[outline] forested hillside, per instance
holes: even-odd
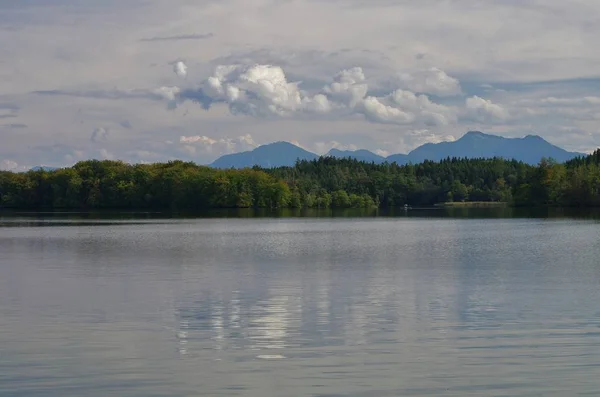
[[[73,167],[50,171],[38,170],[22,173],[0,172],[0,207],[19,209],[115,209],[194,210],[208,208],[238,208],[326,207],[347,208],[354,207],[423,206],[443,202],[482,201],[486,202],[501,201],[517,206],[600,206],[600,150],[592,155],[575,159],[563,165],[544,160],[537,166],[500,159],[448,159],[438,162],[427,161],[417,165],[377,164],[348,159],[322,158],[310,161],[298,161],[295,166],[270,169],[221,170],[179,161],[146,165],[131,165],[118,161],[101,161],[93,160],[77,163]]]
[[[312,203],[313,199],[331,201],[335,205],[336,199],[344,201],[344,194],[351,195],[368,196],[381,206],[420,205],[432,205],[437,202],[470,200],[475,201],[510,201],[512,196],[511,188],[526,180],[531,167],[523,163],[498,159],[483,160],[450,159],[435,163],[428,161],[417,165],[377,164],[361,162],[349,159],[323,158],[317,161],[306,161],[298,162],[295,167],[286,167],[268,171],[273,175],[285,181],[295,195],[302,197],[304,202]]]
[[[250,170],[217,170],[212,168],[179,161],[146,165],[131,165],[118,161],[103,161],[91,160],[78,163],[72,167],[53,171],[31,171],[27,173],[0,173],[0,193],[2,206],[13,208],[104,209],[192,209],[226,207],[278,207],[287,206],[290,198],[289,189],[285,183],[262,171]]]

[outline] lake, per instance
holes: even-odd
[[[483,212],[476,216],[461,216],[431,211],[421,215],[321,217],[227,217],[80,216],[69,214],[0,216],[0,395],[5,396],[291,396],[370,396],[600,396],[600,221],[592,217],[506,216]]]

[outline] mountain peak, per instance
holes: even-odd
[[[217,168],[249,168],[255,166],[259,166],[265,168],[274,168],[284,166],[293,166],[297,160],[312,160],[318,158],[316,154],[309,152],[302,148],[289,142],[282,141],[278,141],[260,146],[250,151],[225,155],[214,161],[211,166]]]
[[[35,166],[30,169],[30,171],[54,171],[60,169],[56,167],[45,166],[41,165],[39,166]]]
[[[485,133],[480,131],[469,131],[460,138],[461,139],[501,139],[502,137]]]
[[[278,141],[266,144],[257,147],[250,152],[256,151],[261,152],[275,150],[304,151],[304,149],[292,143],[284,141]]]
[[[534,141],[544,141],[545,143],[545,139],[538,135],[530,135],[532,134],[525,136],[523,139]]]
[[[524,138],[506,138],[501,136],[488,134],[478,131],[469,131],[458,140],[454,142],[424,145],[412,151],[409,155],[412,162],[421,162],[425,160],[438,161],[448,157],[467,158],[491,158],[496,157],[508,159],[514,159],[530,164],[537,164],[543,157],[552,158],[559,162],[564,162],[580,155],[579,153],[572,153],[551,144],[539,136],[529,135]]]
[[[270,143],[260,146],[261,147],[300,147],[298,146],[293,144],[293,143],[285,141],[276,141],[271,143]]]
[[[496,157],[521,161],[530,164],[537,164],[543,158],[552,158],[558,162],[564,162],[585,154],[569,152],[548,142],[538,135],[528,135],[523,138],[506,138],[501,136],[488,134],[478,131],[470,131],[454,142],[428,143],[415,149],[408,154],[395,154],[384,158],[367,150],[347,150],[331,149],[326,156],[341,158],[350,158],[371,163],[395,162],[400,165],[410,163],[416,164],[426,160],[439,161],[449,157],[464,158],[491,158]],[[264,168],[269,168],[285,166],[293,166],[297,160],[317,160],[319,156],[289,142],[279,141],[257,147],[251,151],[226,155],[216,160],[210,165],[217,168],[243,168],[257,165]]]

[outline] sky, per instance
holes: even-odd
[[[118,159],[137,164],[178,159],[206,164],[223,154],[241,151],[275,141],[289,141],[320,154],[332,149],[368,149],[383,155],[407,152],[424,143],[456,140],[470,129],[511,137],[538,134],[552,143],[572,151],[591,152],[600,146],[600,52],[595,50],[600,33],[600,2],[593,0],[241,0],[0,0],[0,170],[23,170],[35,165],[68,166],[85,159]]]

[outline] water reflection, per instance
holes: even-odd
[[[358,346],[376,343],[401,343],[411,340],[423,343],[453,339],[455,332],[478,331],[510,327],[510,321],[522,324],[525,319],[533,323],[544,319],[544,309],[532,314],[530,306],[553,306],[540,300],[545,286],[553,286],[554,301],[558,302],[572,292],[556,286],[557,277],[564,274],[564,235],[548,236],[544,228],[539,229],[542,249],[531,249],[519,230],[522,225],[512,222],[496,222],[493,228],[485,224],[451,223],[419,225],[417,233],[403,235],[379,233],[376,239],[359,245],[354,240],[354,227],[365,228],[357,224],[349,225],[343,239],[319,229],[323,224],[296,224],[296,233],[286,234],[290,226],[269,225],[278,230],[267,237],[253,239],[252,257],[234,260],[236,271],[232,273],[213,269],[205,274],[208,278],[197,287],[203,294],[178,308],[181,320],[186,322],[193,343],[187,343],[186,352],[206,349],[206,341],[211,340],[213,350],[235,350],[256,351],[256,355],[267,354],[269,350],[278,350],[275,354],[292,357],[294,349],[321,346]],[[588,277],[590,268],[586,265],[579,269],[583,274],[570,273],[570,280],[581,288],[591,281]],[[239,243],[245,241],[246,235],[238,230],[233,234]],[[390,226],[380,224],[357,233],[376,232],[376,228]],[[214,291],[214,285],[227,285],[233,289]],[[588,238],[579,244],[598,244]],[[303,235],[303,228],[313,229],[310,235]],[[508,240],[512,251],[505,249]],[[240,249],[243,254],[249,246]]]
[[[575,219],[600,220],[600,208],[524,208],[502,207],[415,207],[407,211],[402,207],[397,208],[361,209],[211,209],[192,212],[173,212],[135,211],[129,212],[99,211],[83,212],[75,211],[31,212],[0,209],[0,227],[41,226],[114,226],[127,224],[180,223],[186,220],[203,219],[246,219],[275,218],[283,219],[292,218],[371,218],[375,217],[396,218],[505,219],[509,218],[536,219]]]
[[[456,396],[592,395],[600,390],[596,375],[600,340],[600,311],[597,307],[600,279],[598,230],[595,222],[533,219],[445,219],[377,218],[320,220],[314,219],[204,220],[124,225],[117,227],[66,227],[0,228],[0,384],[23,394],[78,395],[103,395],[112,392],[128,396],[240,395],[389,396],[445,395]]]

